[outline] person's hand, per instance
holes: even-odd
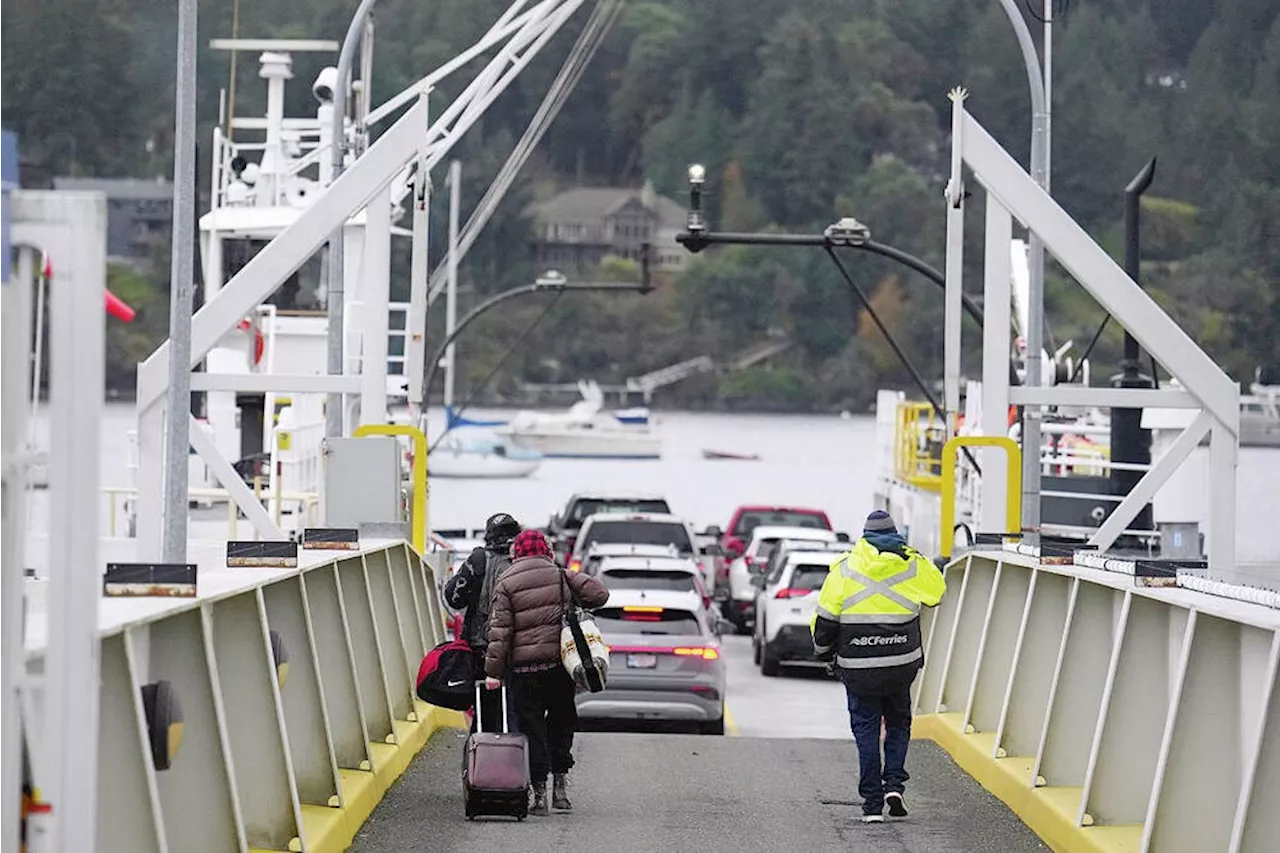
[[[501,679],[490,677],[486,677],[485,684],[486,689],[491,690],[495,690],[500,688],[502,684]]]

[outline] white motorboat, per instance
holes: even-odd
[[[518,478],[530,476],[541,464],[543,455],[537,451],[515,446],[501,440],[466,436],[455,431],[444,437],[439,444],[428,455],[428,476],[447,478]]]
[[[603,395],[595,382],[580,382],[579,387],[583,398],[564,413],[520,412],[505,425],[495,430],[498,435],[508,438],[518,446],[539,451],[546,457],[571,458],[655,459],[661,458],[661,436],[654,428],[647,409],[631,409],[624,412],[610,412],[603,409]]]

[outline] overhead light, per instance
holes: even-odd
[[[692,164],[688,170],[688,178],[690,183],[699,185],[705,183],[706,170],[704,166],[700,164]]]

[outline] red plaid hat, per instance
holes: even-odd
[[[550,559],[553,555],[552,549],[545,536],[542,532],[534,529],[527,529],[519,534],[515,539],[512,545],[512,554],[514,558],[519,558],[531,556],[542,556]]]

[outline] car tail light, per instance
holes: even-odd
[[[711,609],[713,600],[711,596],[704,594],[702,598],[704,608]]]
[[[575,572],[581,572],[582,562],[579,558],[574,558],[570,563],[568,567],[569,570]]]
[[[717,649],[706,647],[677,647],[672,650],[672,653],[678,656],[689,656],[700,657],[706,660],[715,660],[719,658],[719,653]]]
[[[816,590],[800,588],[785,588],[779,590],[774,597],[777,599],[784,599],[803,598]]]

